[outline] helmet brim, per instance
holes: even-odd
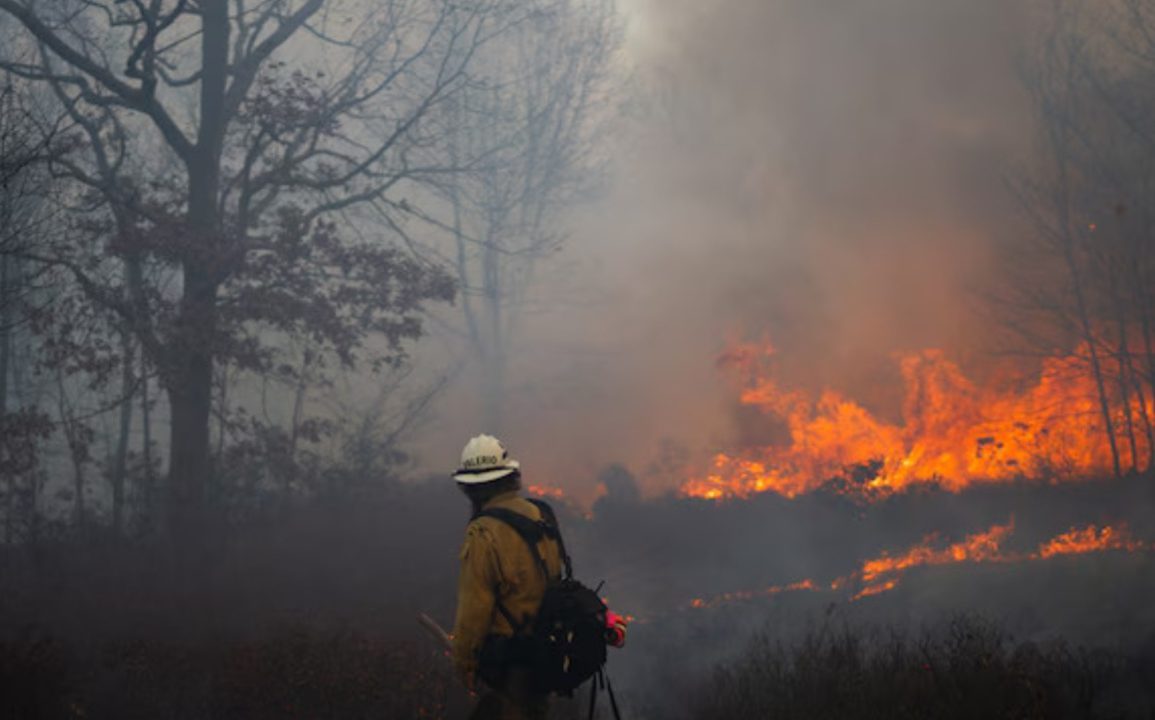
[[[510,459],[506,461],[502,467],[494,468],[481,471],[473,471],[459,470],[452,477],[459,483],[469,485],[482,484],[495,481],[506,477],[517,471],[520,466],[518,461]]]

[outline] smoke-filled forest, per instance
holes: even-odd
[[[453,629],[470,503],[459,487],[472,436],[494,434],[520,463],[521,493],[552,504],[578,575],[629,625],[624,649],[610,648],[607,667],[622,718],[1155,718],[1155,3],[1150,0],[294,0],[0,0],[0,718],[467,718],[476,702],[420,613]],[[550,718],[613,716],[583,688],[551,702]]]

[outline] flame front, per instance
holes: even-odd
[[[992,526],[988,530],[967,536],[964,540],[936,548],[936,535],[929,536],[918,544],[899,554],[885,553],[863,562],[858,570],[825,584],[808,579],[786,585],[777,585],[758,590],[727,592],[707,598],[694,598],[687,606],[692,609],[702,609],[735,602],[775,596],[784,592],[857,589],[849,598],[854,601],[888,592],[897,588],[906,572],[915,567],[978,563],[1010,563],[1038,561],[1066,555],[1079,555],[1112,551],[1139,552],[1151,550],[1151,546],[1133,538],[1125,525],[1100,527],[1093,525],[1072,529],[1042,543],[1032,552],[1007,551],[1004,546],[1014,532],[1014,520],[1005,524]]]
[[[939,550],[932,548],[934,536],[924,539],[923,543],[898,556],[883,555],[863,563],[859,576],[867,586],[859,593],[859,597],[880,592],[876,588],[893,582],[893,577],[901,574],[910,568],[925,565],[938,565],[968,562],[981,562],[1004,561],[1009,559],[1002,554],[1002,545],[1006,538],[1013,533],[1013,522],[1003,525],[996,525],[985,532],[969,536],[963,541]],[[892,584],[886,589],[894,588]]]
[[[852,599],[875,595],[897,587],[899,578],[909,569],[917,566],[968,563],[1004,563],[1034,561],[1065,555],[1078,555],[1111,551],[1139,552],[1149,549],[1147,545],[1132,538],[1126,525],[1099,527],[1095,525],[1072,529],[1040,544],[1034,552],[1013,552],[1004,550],[1004,544],[1014,531],[1013,520],[1005,525],[996,525],[984,532],[968,536],[963,541],[938,550],[933,547],[934,536],[927,538],[920,544],[897,556],[884,555],[865,562],[856,576],[865,586]]]
[[[840,480],[842,490],[871,497],[902,491],[919,484],[935,483],[955,493],[975,483],[1005,482],[1022,478],[1053,482],[1108,475],[1113,470],[1110,443],[1104,430],[1095,381],[1086,364],[1086,350],[1045,360],[1038,377],[1026,390],[1000,390],[976,387],[940,350],[928,350],[902,357],[900,365],[905,387],[902,425],[882,421],[856,402],[828,389],[815,399],[800,391],[785,389],[760,368],[774,351],[768,346],[742,346],[723,355],[718,366],[747,374],[740,401],[784,422],[790,440],[740,454],[718,453],[709,470],[685,482],[680,490],[684,496],[715,500],[746,497],[769,491],[792,498]],[[1151,449],[1145,433],[1139,432],[1134,446],[1119,439],[1118,445],[1124,467],[1148,465]],[[1153,419],[1155,411],[1146,401],[1132,400],[1132,407],[1111,410],[1120,417]]]
[[[1132,553],[1146,548],[1142,543],[1132,539],[1126,527],[1117,528],[1109,526],[1101,528],[1092,525],[1081,529],[1072,529],[1068,532],[1060,535],[1040,546],[1037,557],[1046,558],[1062,555],[1068,555],[1109,550],[1124,550]]]

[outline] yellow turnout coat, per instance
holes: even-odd
[[[546,581],[525,540],[509,525],[493,517],[478,517],[468,524],[460,554],[460,571],[452,653],[455,666],[463,676],[475,675],[482,646],[488,634],[512,636],[515,630],[496,606],[498,602],[524,627],[530,626],[539,609],[546,587]],[[541,512],[535,505],[512,491],[492,498],[483,508],[505,508],[535,520],[541,520]],[[560,550],[555,540],[544,538],[537,544],[552,579],[561,576]]]

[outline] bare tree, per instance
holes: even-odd
[[[19,256],[37,234],[45,230],[48,200],[54,188],[42,165],[54,153],[55,134],[38,132],[30,95],[20,82],[7,74],[0,76],[0,490],[5,522],[3,540],[6,544],[36,536],[41,483],[43,447],[53,429],[53,423],[38,405],[34,384],[29,382],[28,319],[22,309],[37,292],[42,277],[30,272]]]
[[[33,286],[33,279],[27,276],[19,255],[45,223],[45,207],[51,184],[43,170],[43,164],[53,151],[52,144],[55,138],[38,132],[29,105],[27,93],[10,75],[0,76],[0,414],[11,410],[10,393],[16,337],[21,330],[19,306]]]
[[[402,343],[421,334],[418,309],[424,301],[450,299],[454,283],[436,268],[411,260],[386,241],[343,233],[339,213],[359,204],[388,201],[391,193],[459,171],[437,149],[437,125],[427,120],[463,87],[476,52],[525,16],[518,3],[393,0],[344,5],[324,0],[56,0],[0,0],[0,11],[23,29],[22,41],[0,59],[0,67],[52,90],[62,116],[84,144],[81,150],[55,162],[52,168],[72,185],[78,221],[65,241],[40,245],[23,254],[25,261],[64,270],[109,325],[124,327],[165,390],[171,417],[168,476],[170,531],[181,541],[194,540],[206,521],[206,487],[212,472],[209,449],[214,367],[224,363],[252,372],[294,374],[280,362],[276,337],[309,337],[320,352],[349,367],[364,359],[386,363],[402,354]],[[369,335],[383,336],[387,350],[370,354],[365,342]]]
[[[605,158],[596,137],[613,115],[613,69],[622,36],[613,0],[535,0],[526,4],[528,17],[499,44],[488,47],[476,63],[469,87],[444,106],[446,123],[452,129],[446,141],[452,165],[467,157],[483,157],[468,174],[457,175],[442,189],[449,206],[447,218],[433,221],[452,238],[448,252],[433,256],[453,266],[461,292],[462,333],[473,356],[480,362],[484,376],[484,420],[491,431],[500,432],[506,396],[507,366],[516,343],[516,330],[539,264],[560,250],[566,239],[564,211],[597,189]]]
[[[334,454],[341,458],[340,471],[334,476],[341,484],[331,482],[322,490],[331,495],[341,495],[371,486],[375,479],[386,477],[400,466],[404,466],[410,459],[401,449],[403,442],[427,420],[429,406],[450,380],[450,374],[442,374],[429,379],[416,380],[413,367],[400,367],[385,374],[372,393],[335,392],[329,398],[337,424],[333,439],[337,445]],[[349,398],[358,398],[354,403]]]
[[[1019,185],[1019,194],[1035,225],[1034,244],[1015,278],[1016,302],[1029,319],[1018,326],[1024,336],[1042,337],[1050,349],[1072,339],[1083,354],[1096,389],[1099,421],[1109,448],[1115,476],[1155,470],[1152,454],[1155,449],[1155,358],[1153,340],[1155,263],[1155,211],[1150,190],[1155,182],[1155,135],[1149,129],[1155,119],[1155,3],[1146,0],[1088,3],[1077,0],[1055,0],[1050,4],[1052,25],[1027,79],[1035,100],[1046,162]],[[1040,326],[1053,328],[1057,333],[1039,333]]]

